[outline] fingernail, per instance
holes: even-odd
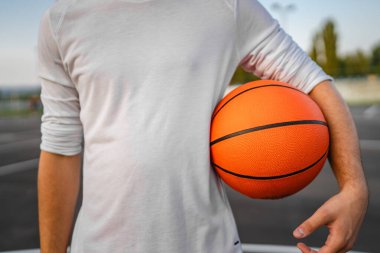
[[[302,228],[297,228],[294,232],[294,236],[298,238],[300,238],[304,237],[305,233],[304,235],[304,232]]]

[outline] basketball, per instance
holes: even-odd
[[[329,135],[327,123],[319,107],[309,96],[293,86],[287,83],[269,80],[261,80],[247,83],[238,87],[225,96],[215,108],[211,118],[210,141],[211,164],[224,182],[232,188],[241,193],[252,198],[263,199],[276,199],[286,197],[299,191],[308,185],[320,172],[328,156],[329,144]]]

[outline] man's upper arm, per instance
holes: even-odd
[[[43,105],[43,114],[41,118],[41,128],[42,138],[40,146],[41,150],[62,155],[75,155],[82,151],[82,145],[83,130],[80,118],[80,109],[79,96],[77,90],[65,68],[61,58],[59,48],[51,22],[50,17],[50,9],[48,9],[43,16],[40,25],[38,37],[38,77],[41,84],[41,101]]]
[[[286,82],[293,85],[307,94],[319,83],[325,80],[333,80],[333,78],[325,73],[293,40],[281,27],[277,21],[269,13],[257,0],[236,0],[237,49],[239,55],[240,65],[245,71],[250,72],[263,79],[271,79]]]

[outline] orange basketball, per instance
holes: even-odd
[[[281,198],[295,193],[309,184],[319,173],[327,158],[329,145],[329,135],[327,123],[317,104],[306,94],[291,85],[281,82],[269,80],[261,80],[247,83],[238,87],[225,96],[216,107],[212,115],[210,144],[212,165],[224,182],[237,191],[252,198],[267,199]]]

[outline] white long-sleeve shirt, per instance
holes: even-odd
[[[321,81],[331,79],[301,50],[256,0],[61,0],[54,3],[45,13],[41,21],[38,46],[39,54],[39,76],[42,88],[41,97],[44,108],[41,129],[42,135],[41,150],[64,155],[75,155],[81,152],[84,137],[83,202],[74,229],[71,248],[71,253],[146,253],[150,252],[175,253],[215,252],[222,253],[241,252],[241,244],[229,203],[220,180],[210,166],[209,143],[210,120],[214,108],[222,96],[237,66],[266,79],[273,79],[288,82],[308,93]]]

